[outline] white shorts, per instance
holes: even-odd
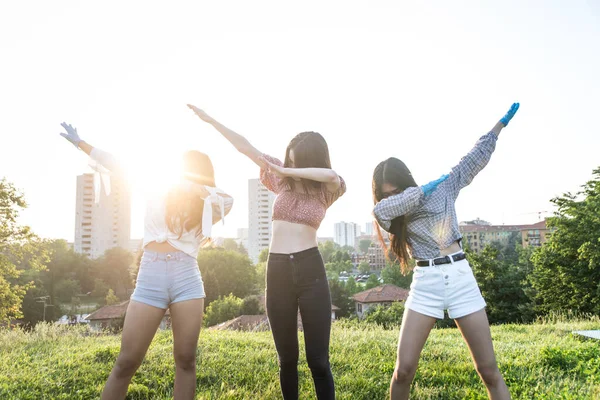
[[[448,310],[449,317],[453,319],[460,318],[480,310],[486,306],[468,261],[466,259],[450,263],[425,267],[415,266],[413,277],[405,307],[419,313],[439,319],[444,319],[444,310]]]

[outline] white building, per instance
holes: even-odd
[[[81,254],[85,254],[91,258],[97,258],[103,255],[106,250],[115,247],[130,248],[130,196],[128,188],[124,181],[115,176],[111,176],[111,193],[107,196],[102,188],[99,198],[99,202],[95,204],[94,174],[87,173],[77,177],[76,200],[76,219],[74,245],[74,251]]]
[[[248,254],[252,261],[256,263],[259,255],[262,250],[269,247],[272,230],[271,222],[272,218],[272,210],[273,202],[275,198],[275,194],[271,192],[261,183],[259,179],[250,179],[248,184],[249,192],[249,207],[248,242],[247,244]]]
[[[374,235],[374,227],[373,222],[368,222],[366,223],[365,224],[365,235],[372,236]]]
[[[354,247],[356,244],[356,238],[361,235],[361,230],[359,224],[353,223],[340,222],[334,224],[334,242],[341,246],[349,246]]]

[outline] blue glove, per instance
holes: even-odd
[[[81,143],[81,139],[78,135],[76,128],[72,127],[70,124],[66,124],[64,121],[61,125],[66,131],[68,133],[61,133],[59,134],[70,142],[71,142],[77,149],[80,141]]]
[[[519,108],[520,104],[518,103],[513,103],[511,107],[507,113],[506,112],[505,116],[500,119],[500,122],[504,124],[504,126],[507,126],[510,121],[516,113]]]
[[[426,184],[421,187],[423,191],[425,196],[429,196],[432,192],[434,192],[438,185],[447,179],[449,175],[445,174],[436,180],[430,182]]]

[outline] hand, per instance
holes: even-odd
[[[510,121],[514,116],[519,108],[520,104],[521,103],[513,103],[511,107],[504,117],[501,118],[500,121],[504,126],[507,126]]]
[[[286,174],[287,168],[274,164],[270,162],[264,158],[262,158],[263,161],[266,165],[267,171],[274,174],[278,177],[283,178],[288,176],[287,172]]]
[[[425,196],[429,196],[430,194],[434,192],[438,185],[447,179],[449,175],[445,174],[436,180],[430,182],[426,184],[421,187],[423,191]]]
[[[66,130],[67,134],[61,132],[60,135],[66,139],[70,142],[77,148],[79,148],[79,144],[81,140],[77,132],[77,129],[73,127],[69,124],[67,124],[64,122],[60,125]]]
[[[199,117],[199,118],[208,123],[212,124],[215,120],[207,114],[207,113],[193,105],[189,104],[186,105]]]

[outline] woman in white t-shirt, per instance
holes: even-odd
[[[205,293],[202,278],[196,261],[199,248],[210,240],[212,225],[220,220],[230,211],[233,201],[231,197],[215,187],[214,170],[210,159],[207,155],[197,151],[187,151],[183,157],[183,175],[180,180],[175,175],[173,184],[169,190],[149,201],[146,210],[143,247],[144,251],[134,291],[127,309],[122,334],[121,350],[102,393],[102,399],[124,399],[132,377],[141,363],[167,308],[170,309],[174,344],[174,356],[176,368],[174,395],[175,399],[191,399],[195,398],[196,378],[196,351],[199,334],[202,323]],[[82,150],[112,174],[119,174],[122,168],[112,155],[94,147],[80,139],[76,129],[63,122],[66,133],[60,133],[77,148]]]

